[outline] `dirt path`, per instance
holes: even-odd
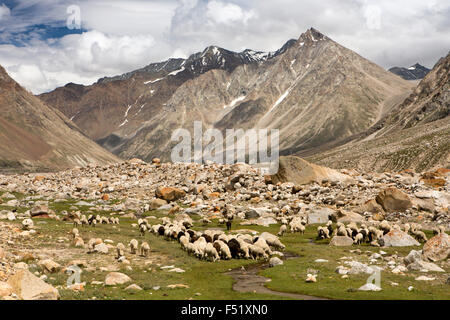
[[[265,287],[265,283],[269,282],[271,279],[258,275],[259,271],[263,270],[269,267],[267,262],[266,262],[249,266],[245,269],[241,268],[237,268],[232,270],[226,274],[231,276],[235,282],[233,285],[233,290],[240,292],[253,292],[261,294],[270,294],[280,296],[287,297],[299,300],[327,300],[327,299],[319,297],[312,296],[293,293],[275,291]]]

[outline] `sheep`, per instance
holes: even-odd
[[[241,251],[241,247],[239,242],[238,240],[233,238],[228,241],[228,245],[230,250],[230,252],[233,258],[239,258],[239,255]]]
[[[285,249],[285,245],[281,243],[281,242],[278,238],[278,237],[272,234],[267,232],[263,232],[260,237],[261,238],[265,240],[268,245],[273,247],[276,249],[280,250],[284,250]]]
[[[132,239],[129,244],[131,254],[136,254],[136,253],[138,249],[138,241],[136,239]]]
[[[139,227],[140,234],[142,237],[146,235],[145,234],[147,231],[147,225],[145,224],[141,224]]]
[[[354,243],[360,245],[364,238],[363,234],[359,233],[355,236]]]
[[[344,225],[340,225],[337,229],[337,236],[348,236],[348,233]]]
[[[247,243],[244,238],[238,238],[237,240],[239,244],[240,250],[239,256],[244,258],[246,259],[250,259],[249,246],[251,243]]]
[[[117,253],[117,255],[116,259],[120,259],[121,257],[125,255],[125,245],[124,247],[123,243],[118,243],[116,247]]]
[[[143,242],[141,245],[140,250],[140,255],[144,257],[147,257],[149,252],[150,252],[150,247],[148,243],[147,242]]]
[[[429,240],[427,238],[425,234],[425,233],[419,230],[412,230],[411,232],[418,241],[423,242],[421,241],[425,242]]]
[[[91,238],[88,242],[88,253],[90,253],[94,252],[95,245],[97,244],[97,239],[93,238]]]
[[[250,255],[252,258],[257,260],[257,259],[261,257],[265,260],[269,259],[267,254],[263,248],[257,245],[249,245],[248,247]]]
[[[184,235],[179,238],[179,241],[181,245],[182,250],[187,250],[188,244],[189,244],[189,240],[186,235]]]
[[[212,243],[207,243],[205,247],[205,258],[209,260],[210,259],[212,259],[213,263],[221,259],[220,258],[219,255],[217,251],[214,247]]]
[[[287,226],[284,224],[282,225],[281,226],[278,233],[276,234],[279,236],[283,236],[284,234],[287,230]]]
[[[331,235],[332,235],[334,231],[333,229],[332,222],[333,221],[329,220],[326,225],[326,226],[328,230],[328,234]]]
[[[79,236],[79,230],[77,228],[73,228],[71,232],[71,234],[74,239]]]
[[[225,260],[228,260],[232,258],[230,250],[227,244],[222,241],[218,240],[214,242],[214,246],[218,252],[221,258]]]
[[[384,234],[386,234],[392,230],[392,226],[385,220],[384,220],[380,223],[379,228],[379,229],[383,231]]]
[[[26,231],[29,230],[34,227],[34,223],[32,219],[28,218],[27,218],[22,221],[22,229]]]
[[[435,236],[440,234],[444,234],[445,232],[445,227],[443,226],[437,226],[439,227],[434,227],[433,229],[433,233]]]
[[[88,219],[87,219],[86,215],[82,215],[80,221],[82,225],[82,226],[86,226],[89,225]]]
[[[273,254],[270,248],[265,239],[261,237],[257,237],[254,242],[253,244],[260,247],[269,255]]]
[[[81,221],[79,220],[81,219],[75,218],[73,221],[74,228],[75,227],[77,227],[82,225]]]
[[[93,225],[95,226],[94,222],[95,218],[93,215],[89,215],[88,219],[88,223],[89,225]]]
[[[325,228],[326,227],[319,226],[317,229],[318,234],[317,239],[321,239],[330,238],[329,229]]]
[[[194,243],[194,254],[197,258],[201,259],[205,257],[205,251],[207,242],[206,242],[205,238],[201,237],[196,241]]]

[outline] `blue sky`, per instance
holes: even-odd
[[[89,84],[104,76],[121,74],[170,57],[185,57],[210,45],[216,45],[232,50],[238,51],[248,48],[265,51],[277,50],[289,39],[296,38],[310,27],[314,27],[333,39],[385,68],[393,66],[408,66],[418,62],[431,68],[440,57],[447,55],[450,48],[450,1],[432,0],[319,0],[117,0],[78,0],[74,1],[58,0],[0,0],[0,63],[14,79],[34,93],[41,93],[70,82]],[[81,29],[67,29],[68,8],[75,4],[80,10]]]

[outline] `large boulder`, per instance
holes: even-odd
[[[125,274],[117,272],[110,272],[106,277],[105,281],[105,285],[109,286],[120,285],[130,282],[131,282],[131,278]]]
[[[447,233],[442,233],[432,238],[427,241],[423,247],[423,256],[424,258],[434,262],[446,259],[450,256],[450,237]]]
[[[48,217],[48,216],[50,213],[50,209],[45,205],[35,205],[30,211],[31,218],[32,217]]]
[[[171,201],[175,201],[179,199],[184,198],[186,194],[183,190],[173,187],[158,187],[155,192],[156,197],[170,202]]]
[[[345,236],[335,236],[331,239],[330,244],[332,246],[352,246],[353,244],[353,242],[352,238]]]
[[[378,194],[376,198],[376,202],[381,205],[386,212],[403,212],[411,208],[412,204],[411,200],[407,194],[398,189],[393,187],[390,187],[383,190]]]
[[[309,184],[313,182],[321,183],[324,180],[347,183],[354,183],[355,181],[351,176],[341,173],[333,169],[316,165],[308,162],[301,158],[294,156],[284,156],[279,158],[279,165],[278,172],[270,176],[269,180],[274,184],[287,182],[291,182],[297,185],[302,185]]]
[[[328,222],[335,213],[335,211],[329,208],[324,207],[322,208],[314,208],[310,210],[307,214],[308,225],[309,224],[323,224]]]
[[[12,291],[20,298],[24,300],[56,300],[60,298],[58,290],[37,277],[27,270],[22,269],[15,272],[17,273],[10,278],[7,283],[12,287]]]
[[[361,206],[355,209],[356,212],[361,214],[365,212],[376,213],[383,213],[384,211],[382,206],[378,203],[377,203],[375,199],[371,199],[362,204]]]
[[[402,231],[398,230],[391,230],[391,231],[383,236],[382,240],[385,247],[395,247],[416,246],[420,246],[420,243],[414,239],[414,238]]]
[[[38,265],[42,267],[46,272],[53,273],[54,273],[60,270],[61,269],[61,265],[50,259],[46,259],[38,262]]]

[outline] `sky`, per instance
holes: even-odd
[[[35,94],[46,92],[71,82],[89,85],[102,77],[122,74],[172,57],[186,57],[211,45],[215,45],[234,51],[249,49],[264,51],[275,51],[291,38],[297,38],[310,27],[314,27],[332,39],[385,68],[396,66],[411,66],[417,62],[430,68],[450,51],[450,0],[237,0],[23,0],[0,0],[0,63],[15,80]]]

